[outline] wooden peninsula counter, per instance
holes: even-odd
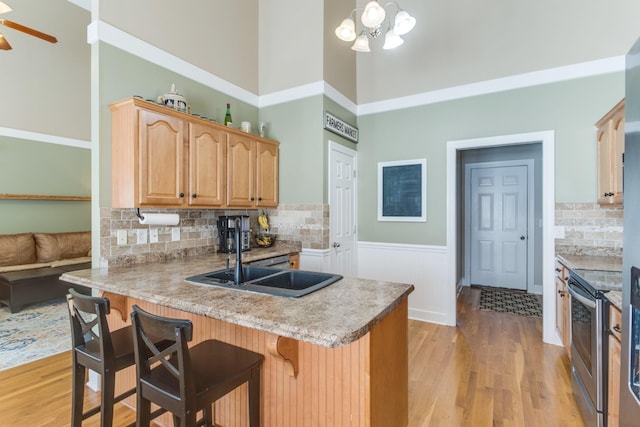
[[[408,421],[408,295],[413,289],[412,285],[351,278],[345,278],[327,287],[297,299],[285,298],[214,286],[193,284],[185,281],[186,277],[223,268],[227,257],[215,254],[136,266],[85,270],[65,273],[61,279],[71,283],[94,288],[110,298],[112,309],[109,319],[112,330],[128,324],[133,303],[157,315],[190,319],[194,325],[193,344],[206,339],[215,338],[265,355],[261,381],[261,403],[262,425],[275,427],[292,426],[406,426]],[[222,426],[247,426],[246,384],[215,403],[215,422]],[[118,392],[130,387],[135,383],[135,370],[130,368],[117,375]],[[171,426],[167,414],[159,421]],[[135,406],[135,398],[130,398],[127,403]]]

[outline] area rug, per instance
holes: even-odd
[[[70,326],[66,302],[63,298],[54,301],[25,307],[20,312],[12,314],[8,307],[0,307],[0,371],[69,350],[71,346]]]
[[[542,303],[540,295],[530,294],[523,291],[511,290],[506,289],[481,287],[480,302],[479,306],[480,310],[499,312],[528,317],[542,317]]]

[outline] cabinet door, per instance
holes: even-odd
[[[621,345],[622,332],[620,328],[622,323],[621,312],[611,305],[609,319],[609,328],[610,332],[608,344],[609,342],[608,382],[608,411],[607,415],[608,421],[608,427],[618,427],[619,423],[620,379]]]
[[[190,206],[214,207],[225,205],[226,171],[226,166],[225,162],[227,139],[228,134],[216,128],[198,123],[189,123],[189,191],[188,198]]]
[[[138,201],[140,205],[166,205],[177,206],[182,204],[184,200],[184,161],[185,125],[183,121],[174,117],[168,116],[145,110],[140,110],[139,123],[139,133],[138,172],[139,186]]]
[[[622,204],[623,200],[623,157],[625,144],[624,117],[624,110],[617,112],[612,119],[611,128],[611,139],[612,145],[611,149],[612,163],[613,170],[611,176],[611,191],[613,194],[611,203],[618,204]]]
[[[256,159],[255,152],[255,142],[251,139],[247,137],[234,134],[230,134],[227,151],[227,203],[229,207],[255,207],[255,163]]]
[[[607,121],[597,130],[597,152],[598,196],[598,203],[605,204],[610,204],[611,182],[612,169],[611,148],[612,143],[611,138],[611,122]]]
[[[556,329],[559,336],[562,340],[564,345],[564,340],[565,336],[564,331],[564,310],[563,312],[565,294],[564,296],[564,282],[558,277],[555,278],[556,294],[556,313],[555,319]]]
[[[290,270],[298,270],[299,268],[299,253],[294,253],[296,254],[290,254],[289,259]]]
[[[256,144],[257,158],[256,181],[257,195],[256,206],[261,207],[278,207],[278,188],[279,176],[278,178],[279,166],[278,145],[273,143],[258,141]]]

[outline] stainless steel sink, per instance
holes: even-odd
[[[243,266],[243,271],[245,282],[265,277],[274,274],[275,271],[281,271],[276,269],[270,268],[247,266]],[[234,282],[234,269],[223,269],[201,275],[203,280],[223,281],[224,282],[229,281]],[[201,276],[193,276],[197,278]],[[188,282],[191,278],[187,278]]]
[[[268,294],[271,295],[295,298],[303,296],[341,280],[343,276],[334,274],[297,270],[283,270],[275,268],[244,266],[243,271],[245,281],[239,285],[234,284],[234,269],[225,269],[188,277],[186,281],[195,283]]]

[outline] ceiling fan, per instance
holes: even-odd
[[[0,19],[0,24],[5,26],[25,33],[30,35],[52,43],[57,43],[57,39],[53,36],[36,30],[9,20],[4,19]],[[13,49],[2,33],[0,33],[0,49],[4,50],[8,50]],[[9,7],[5,2],[0,1],[0,14],[5,13],[12,11],[11,7]]]

